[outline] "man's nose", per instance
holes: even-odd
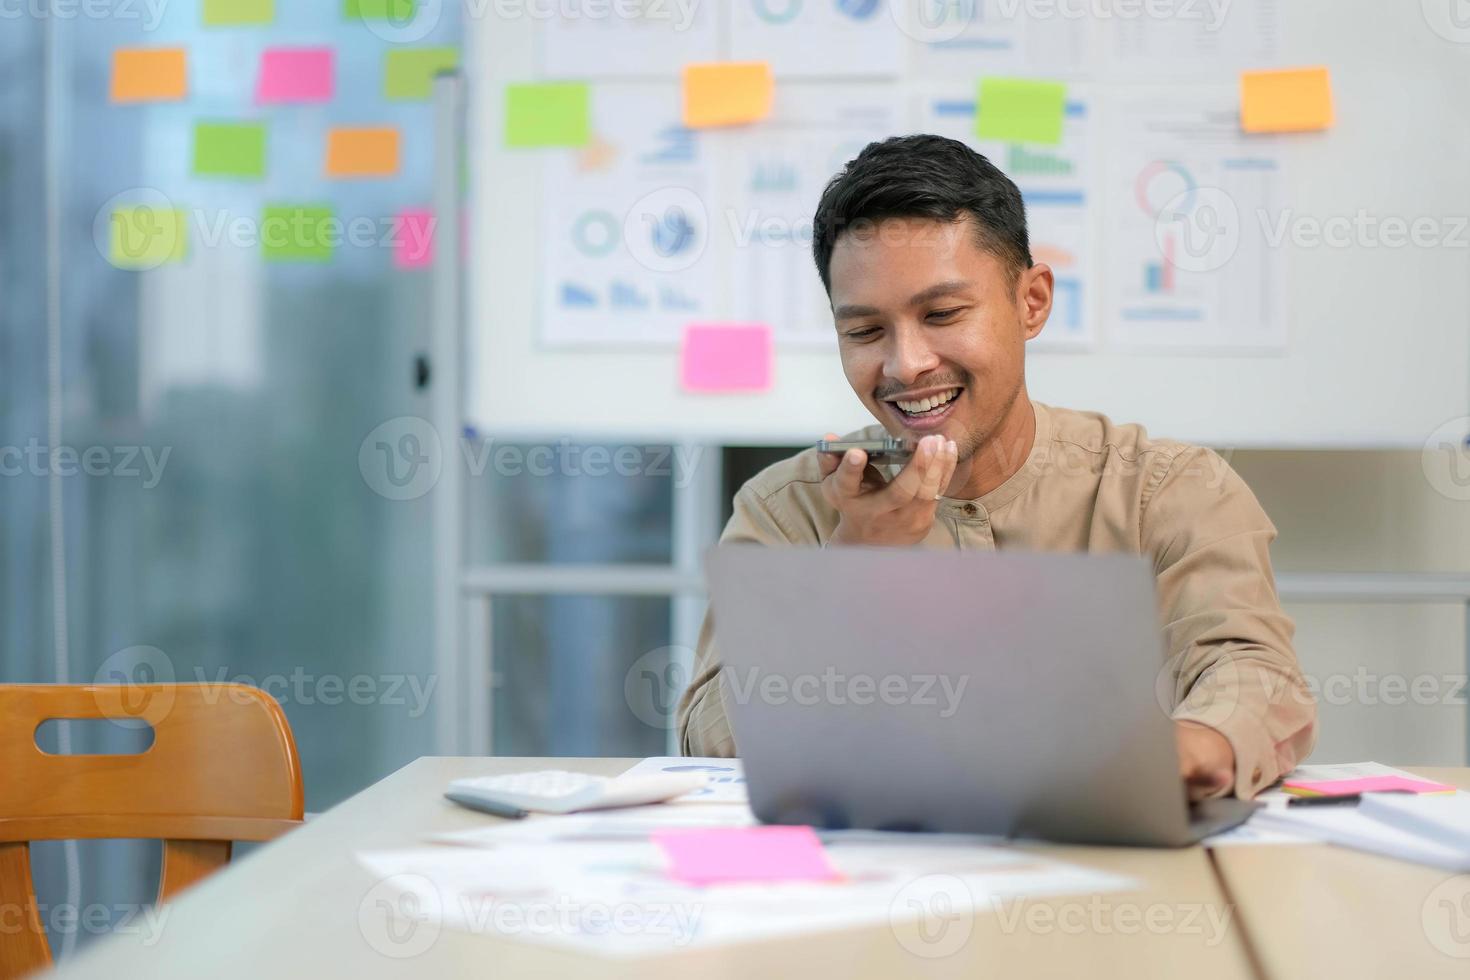
[[[886,376],[906,385],[910,384],[920,376],[938,366],[939,358],[929,346],[922,331],[916,327],[900,326],[891,332],[890,345],[884,365],[884,372]]]

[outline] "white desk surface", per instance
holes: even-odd
[[[1222,933],[1199,927],[1160,934],[1125,927],[1101,932],[1013,927],[1006,933],[996,913],[978,913],[969,939],[957,953],[928,959],[908,952],[888,926],[632,960],[597,959],[509,938],[442,930],[427,951],[404,959],[384,954],[359,925],[359,909],[376,882],[352,857],[358,850],[417,846],[424,833],[482,826],[491,818],[460,809],[442,798],[443,787],[455,777],[561,767],[614,775],[633,763],[627,759],[423,758],[418,760],[190,890],[173,903],[158,941],[145,947],[141,936],[115,935],[96,942],[54,974],[65,978],[244,978],[515,977],[763,978],[824,976],[850,978],[945,977],[1245,978],[1255,977],[1237,915],[1231,914]],[[1142,882],[1141,890],[1097,896],[1113,908],[1136,905],[1140,917],[1161,905],[1178,921],[1223,913],[1228,904],[1204,849],[1045,848],[1059,859],[1128,875]],[[1056,907],[1059,922],[1076,922],[1076,904],[1088,905],[1089,895],[1027,901]]]

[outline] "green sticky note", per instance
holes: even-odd
[[[1066,83],[1007,78],[985,78],[980,81],[976,119],[976,133],[978,138],[1054,145],[1061,142],[1066,98]]]
[[[274,0],[204,0],[202,15],[204,26],[270,25],[275,21]]]
[[[506,146],[514,148],[555,147],[583,147],[590,139],[590,89],[586,83],[509,84],[506,93]]]
[[[187,254],[188,241],[187,226],[188,219],[186,211],[141,206],[115,209],[110,216],[109,261],[117,268],[131,270],[148,270],[165,264],[183,261]]]
[[[196,175],[203,176],[255,179],[264,177],[266,166],[266,128],[264,124],[244,123],[213,123],[201,122],[195,124],[193,170]]]
[[[343,234],[331,206],[269,205],[264,208],[260,239],[266,262],[329,262]]]
[[[358,20],[389,20],[404,23],[412,20],[417,12],[418,0],[344,0],[344,16],[349,19]]]
[[[442,71],[456,69],[460,61],[460,52],[454,46],[389,50],[386,55],[384,77],[384,97],[390,100],[409,101],[423,101],[431,98],[435,76]]]

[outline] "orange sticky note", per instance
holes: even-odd
[[[337,128],[329,131],[326,170],[328,178],[380,178],[397,176],[400,169],[400,133],[395,127],[379,128]]]
[[[758,121],[770,115],[774,98],[774,80],[769,64],[764,62],[689,64],[683,71],[683,120],[686,127],[696,128],[739,125]]]
[[[1241,118],[1244,131],[1252,133],[1273,133],[1322,130],[1332,127],[1334,120],[1330,73],[1326,66],[1300,69],[1244,72],[1241,77]]]
[[[111,83],[111,101],[115,103],[133,103],[183,100],[187,94],[187,53],[183,47],[169,48],[120,48],[113,52]]]

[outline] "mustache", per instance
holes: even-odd
[[[956,378],[937,378],[933,379],[924,379],[922,383],[907,385],[894,385],[875,390],[874,395],[875,400],[883,401],[890,400],[895,395],[917,389],[935,387],[968,387],[967,380]]]

